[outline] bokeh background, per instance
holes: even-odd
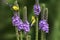
[[[16,28],[12,26],[11,17],[13,16],[13,12],[9,6],[5,4],[8,3],[10,4],[8,5],[13,5],[13,4],[15,0],[0,0],[0,40],[16,40],[15,29]],[[42,3],[46,4],[46,8],[47,7],[49,11],[48,16],[48,20],[49,26],[50,28],[48,29],[50,29],[48,34],[46,34],[46,36],[47,40],[60,40],[60,0],[39,0],[40,5]],[[18,0],[18,2],[20,9],[21,19],[22,17],[23,10],[22,12],[22,10],[23,6],[27,6],[28,10],[28,21],[31,22],[31,16],[34,15],[33,10],[33,5],[35,4],[35,0]],[[35,26],[31,27],[31,33],[30,33],[32,37],[32,40],[35,40],[35,27],[33,27]],[[39,40],[40,40],[40,36],[39,36]],[[40,35],[40,33],[38,34]],[[40,18],[40,17],[39,16],[39,18]]]

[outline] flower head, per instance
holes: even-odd
[[[20,18],[17,16],[13,16],[12,18],[12,22],[14,26],[18,26],[20,21]]]
[[[12,19],[12,23],[15,27],[16,25],[19,31],[22,29],[23,29],[23,23],[19,16],[15,15],[17,16],[13,16]]]
[[[28,21],[25,21],[23,25],[23,27],[25,32],[29,32],[30,31],[30,27],[28,26],[30,26]]]
[[[23,30],[23,23],[21,19],[20,20],[19,25],[17,26],[19,31],[22,30]]]
[[[49,31],[49,27],[47,26],[49,26],[47,22],[45,21],[47,20],[41,20],[39,23],[39,27],[41,28],[38,28],[46,32],[47,34]]]
[[[39,15],[40,11],[41,13],[40,5],[38,4],[39,5],[35,4],[33,8],[34,10],[35,15]]]

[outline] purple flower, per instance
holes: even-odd
[[[16,25],[19,31],[22,29],[23,29],[23,23],[19,16],[15,15],[17,16],[13,16],[12,19],[12,23],[15,27]]]
[[[12,23],[14,26],[18,26],[20,21],[20,18],[17,16],[13,16],[12,19]]]
[[[47,26],[49,26],[47,22],[45,21],[47,20],[41,20],[39,23],[39,29],[40,29],[46,32],[47,34],[49,31],[49,27]]]
[[[39,15],[40,11],[41,13],[40,5],[38,4],[39,5],[35,4],[33,8],[34,10],[35,15]]]
[[[19,25],[17,26],[19,31],[23,29],[23,23],[21,19],[20,20]]]
[[[25,32],[29,32],[30,31],[30,27],[28,26],[30,26],[28,21],[25,21],[23,25],[24,29]]]
[[[19,31],[22,30],[24,30],[24,32],[29,32],[30,31],[30,27],[28,26],[30,26],[28,21],[25,21],[24,24],[18,15],[14,15],[12,18],[12,24],[17,27]]]

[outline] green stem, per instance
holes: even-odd
[[[42,11],[41,9],[42,12],[41,15],[41,19],[44,20],[45,18],[45,4],[42,4],[42,9],[41,7]]]
[[[16,26],[15,28],[17,40],[19,40],[19,36],[18,29]],[[16,12],[18,11],[14,11],[14,16],[18,15],[19,13],[18,12],[20,11]],[[14,2],[14,5],[18,6],[17,0]]]
[[[17,40],[19,40],[19,36],[17,27],[15,27],[16,33]]]
[[[23,11],[24,11],[23,16],[23,21],[26,22],[27,20],[27,7],[25,5]],[[31,39],[30,34],[29,36],[27,32],[26,34],[26,40],[31,40],[30,37]]]
[[[41,40],[46,40],[45,34],[42,30],[41,33]]]
[[[48,8],[45,8],[45,20],[48,21]]]
[[[38,17],[36,17],[37,21],[36,19],[36,40],[38,40]]]
[[[45,4],[42,4],[42,8],[41,19],[44,20],[45,18]],[[41,30],[41,40],[46,40],[44,31]]]
[[[23,40],[23,35],[21,30],[20,33],[20,39]]]
[[[39,0],[35,0],[36,4],[39,4]]]
[[[43,19],[45,19],[47,22],[48,16],[48,8],[43,9],[45,10],[45,12],[43,11],[44,12],[43,15],[44,16]],[[46,37],[45,32],[41,31],[41,40],[46,40]]]
[[[27,35],[26,38],[26,40],[31,40],[31,36],[29,35]]]

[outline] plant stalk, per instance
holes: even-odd
[[[36,40],[38,40],[38,17],[36,17]]]
[[[25,6],[24,5],[23,12],[24,10],[23,15],[23,22],[26,22],[27,20],[27,7]],[[26,34],[26,40],[31,40],[31,36],[27,33]]]
[[[29,35],[27,35],[26,38],[26,40],[31,40],[31,36]]]
[[[15,27],[16,33],[17,40],[19,40],[19,36],[17,27]]]
[[[39,0],[35,0],[36,4],[39,4]]]
[[[23,35],[21,30],[20,33],[20,40],[23,40]]]
[[[42,20],[46,19],[45,18],[45,5],[43,3],[42,8],[41,19]],[[41,30],[41,40],[46,40],[44,31]]]
[[[19,40],[19,36],[18,29],[16,26],[15,28],[17,40]],[[19,12],[18,14],[19,10],[18,12],[16,11],[14,11],[14,16],[19,15]],[[14,5],[18,6],[17,0],[14,2]]]

